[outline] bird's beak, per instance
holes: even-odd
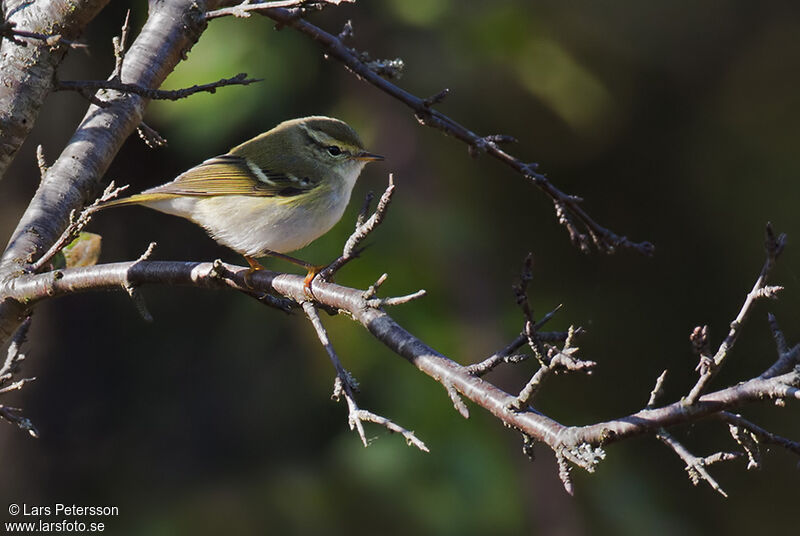
[[[371,153],[364,151],[354,155],[354,159],[362,161],[378,161],[385,160],[383,156]]]

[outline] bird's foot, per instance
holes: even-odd
[[[311,265],[309,264],[304,267],[307,269],[307,274],[304,280],[303,288],[305,296],[311,299],[315,299],[315,296],[313,295],[312,284],[314,280],[325,267],[321,265]]]
[[[244,281],[247,286],[254,289],[254,285],[252,283],[252,275],[256,272],[265,268],[254,258],[248,256],[244,256],[250,267],[244,276]]]

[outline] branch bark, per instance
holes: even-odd
[[[301,18],[302,9],[272,8],[257,11],[278,23],[295,29],[308,36],[323,47],[327,56],[337,59],[359,78],[366,81],[411,108],[420,124],[437,129],[458,139],[467,144],[471,155],[476,156],[483,152],[506,164],[549,196],[553,202],[558,220],[569,232],[572,242],[584,252],[589,252],[592,246],[602,253],[613,253],[619,248],[630,249],[644,255],[652,255],[655,247],[649,242],[635,242],[597,223],[581,206],[582,199],[559,190],[544,174],[536,172],[537,164],[525,162],[505,151],[499,146],[502,142],[515,141],[511,136],[499,135],[481,136],[444,114],[431,107],[445,98],[450,90],[445,90],[427,99],[416,96],[383,78],[382,74],[391,75],[397,68],[394,61],[369,61],[344,44],[341,38],[329,33]]]
[[[690,407],[680,401],[658,408],[649,408],[614,420],[583,426],[566,426],[532,408],[515,410],[510,407],[517,397],[474,375],[471,370],[435,350],[407,331],[382,309],[371,305],[364,291],[317,280],[314,285],[315,301],[334,310],[345,311],[387,347],[448,389],[452,389],[494,415],[505,424],[550,447],[556,454],[591,472],[604,455],[601,447],[631,437],[656,433],[661,429],[696,421],[743,405],[773,399],[800,398],[800,366],[787,373],[769,378],[758,377],[702,396]],[[248,268],[220,263],[148,261],[144,260],[61,270],[40,274],[26,274],[0,285],[0,294],[29,305],[41,300],[87,291],[128,289],[150,284],[163,285],[187,285],[202,288],[229,288],[251,295],[254,289],[274,292],[297,303],[307,301],[303,277],[262,270],[248,276]]]
[[[31,263],[57,240],[68,224],[71,211],[80,209],[100,187],[102,176],[123,143],[141,122],[148,101],[141,96],[105,90],[101,95],[110,105],[103,108],[91,105],[80,125],[57,161],[49,168],[32,200],[18,224],[0,261],[0,282],[26,271]],[[141,32],[125,56],[120,74],[123,82],[151,88],[158,87],[197,40],[206,26],[203,13],[219,4],[216,0],[197,1],[191,0],[165,0],[151,3],[149,17]],[[28,311],[28,307],[5,299],[0,305],[0,342],[5,341],[15,330]]]
[[[0,71],[2,78],[0,85],[0,179],[4,176],[16,153],[33,127],[43,101],[53,88],[55,72],[69,47],[62,44],[51,46],[35,40],[28,42],[23,40],[26,46],[3,38],[0,43]],[[70,39],[78,37],[87,25],[109,1],[107,0],[44,1],[10,0],[3,3],[5,23],[14,24],[14,29],[38,34],[57,35]]]

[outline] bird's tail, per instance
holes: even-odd
[[[95,206],[92,212],[100,211],[109,208],[121,206],[136,205],[144,205],[150,202],[169,199],[175,197],[175,194],[152,193],[141,193],[120,199],[116,199],[101,203]]]

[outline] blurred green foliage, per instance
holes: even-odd
[[[731,384],[763,371],[775,356],[764,313],[775,312],[791,343],[800,339],[797,231],[800,40],[800,10],[791,2],[613,2],[389,0],[331,8],[310,18],[334,34],[351,18],[357,32],[350,45],[379,57],[403,57],[407,69],[399,85],[422,96],[453,90],[439,108],[479,134],[508,133],[521,140],[510,152],[536,162],[560,188],[585,198],[585,209],[606,227],[657,246],[653,260],[622,251],[613,256],[581,255],[570,243],[544,196],[496,161],[470,158],[462,144],[418,125],[407,109],[324,58],[317,45],[260,17],[215,20],[164,87],[187,87],[243,72],[264,82],[173,102],[152,102],[146,121],[169,139],[169,147],[152,152],[134,137],[127,142],[107,176],[138,192],[289,118],[318,113],[340,116],[361,131],[369,148],[389,158],[366,169],[343,222],[297,256],[319,263],[336,256],[367,190],[382,191],[391,171],[399,187],[387,219],[362,257],[337,276],[342,284],[366,287],[386,270],[385,296],[427,288],[428,298],[391,311],[412,333],[461,362],[474,362],[506,344],[523,325],[510,289],[527,251],[536,253],[532,301],[536,315],[565,304],[551,327],[585,326],[582,353],[600,364],[593,377],[554,377],[537,398],[538,408],[564,423],[581,424],[628,414],[643,406],[657,374],[669,368],[665,401],[677,400],[693,382],[695,361],[687,341],[691,327],[708,323],[715,343],[721,339],[761,266],[763,226],[769,220],[791,237],[774,277],[787,288],[779,302],[760,305],[715,386]],[[389,352],[346,318],[323,318],[343,361],[362,383],[359,404],[415,430],[432,450],[425,456],[377,427],[368,428],[377,438],[367,450],[347,428],[345,407],[330,400],[333,370],[307,323],[233,294],[156,288],[142,289],[156,323],[144,324],[125,295],[80,295],[41,306],[34,320],[26,372],[40,379],[23,390],[18,401],[42,432],[37,442],[10,426],[0,426],[0,437],[7,459],[0,495],[10,502],[45,504],[57,501],[119,505],[122,514],[106,521],[111,534],[707,534],[792,529],[797,475],[791,455],[773,449],[760,472],[747,472],[740,461],[714,469],[731,498],[725,501],[704,485],[693,489],[675,455],[651,438],[613,446],[595,476],[575,471],[577,497],[569,498],[560,487],[551,453],[541,447],[533,464],[521,453],[519,437],[474,406],[469,422],[456,415],[443,389]],[[103,235],[103,262],[135,258],[152,239],[158,241],[155,259],[242,261],[191,224],[139,208],[99,215],[89,229]],[[53,160],[87,106],[78,96],[55,95],[48,103],[33,134],[0,188],[0,226],[8,235],[38,181],[33,149],[40,142]],[[108,52],[127,3],[111,4],[87,34],[92,55],[71,54],[62,77],[103,78],[113,65]],[[676,433],[698,455],[734,447],[722,425],[704,422]],[[747,408],[744,413],[777,432],[800,438],[795,406]],[[533,368],[525,364],[494,373],[490,378],[508,390],[520,389]],[[133,2],[136,30],[145,21],[145,2]]]

